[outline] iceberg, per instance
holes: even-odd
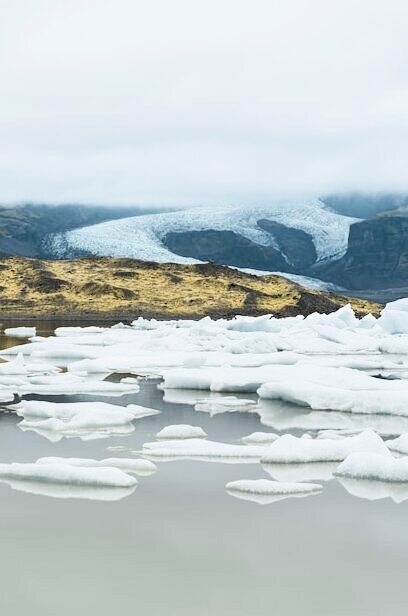
[[[207,434],[201,427],[184,424],[180,424],[176,425],[171,425],[166,427],[159,431],[156,435],[158,439],[186,439],[203,438],[207,437]]]
[[[341,439],[307,439],[299,438],[289,434],[283,435],[273,443],[264,453],[261,460],[262,464],[275,463],[287,464],[298,463],[342,461],[349,455],[354,452],[374,452],[378,454],[390,455],[387,447],[381,437],[371,430],[367,429],[358,435]]]
[[[261,432],[257,431],[259,432],[254,432],[248,435],[241,438],[241,441],[247,444],[268,445],[275,441],[279,438],[279,435],[271,432]]]
[[[142,450],[144,455],[149,458],[159,458],[168,460],[185,458],[192,459],[214,461],[247,463],[251,462],[258,463],[265,451],[265,446],[236,445],[194,438],[195,439],[174,440],[145,443]]]
[[[386,455],[379,453],[360,452],[351,454],[341,463],[335,472],[335,476],[342,477],[347,477],[356,479],[375,480],[387,482],[408,482],[408,458],[393,458],[390,454]]]
[[[72,436],[95,432],[107,433],[121,433],[122,428],[128,428],[128,432],[134,429],[131,424],[134,420],[160,413],[160,411],[136,405],[130,405],[123,407],[101,402],[90,402],[60,403],[32,401],[23,400],[23,401],[11,407],[20,416],[25,419],[17,425],[22,429],[33,429],[41,433],[53,433],[68,436]]]
[[[4,334],[7,336],[19,337],[24,338],[28,338],[36,335],[36,327],[12,327],[8,328],[4,328]]]
[[[388,440],[386,444],[390,450],[403,454],[408,455],[408,433],[404,433],[397,438]]]
[[[135,486],[138,480],[117,468],[108,467],[96,468],[90,468],[78,467],[66,464],[48,464],[26,463],[11,463],[9,464],[0,464],[0,480],[18,480],[31,481],[52,484],[59,484],[72,486],[97,487],[112,487],[127,488]]]
[[[137,459],[129,458],[108,458],[100,460],[96,460],[87,458],[73,458],[51,457],[44,457],[37,460],[35,464],[56,465],[66,465],[84,468],[103,468],[105,467],[116,468],[128,473],[147,476],[153,474],[157,471],[157,467],[153,462],[141,458]]]
[[[250,500],[262,504],[267,504],[281,500],[288,497],[302,497],[314,494],[319,494],[322,490],[322,486],[318,484],[308,483],[281,482],[264,479],[256,480],[243,480],[233,481],[226,484],[226,489],[229,494],[245,500]]]

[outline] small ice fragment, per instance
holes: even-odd
[[[292,463],[342,461],[350,454],[354,452],[373,452],[390,456],[388,449],[381,437],[372,430],[368,429],[358,435],[341,439],[306,439],[298,438],[289,434],[282,436],[273,443],[264,454],[262,458],[262,463]]]
[[[48,464],[26,463],[13,463],[9,464],[0,464],[0,479],[20,479],[26,481],[31,481],[55,484],[75,485],[93,487],[103,486],[110,487],[131,487],[137,485],[137,480],[118,468],[107,467],[97,468],[92,468],[76,467],[66,464]]]
[[[249,444],[266,444],[264,445],[270,444],[279,438],[279,435],[271,432],[254,432],[241,438],[242,442]]]
[[[247,500],[252,500],[260,504],[266,504],[280,500],[289,497],[301,497],[322,492],[322,486],[318,484],[308,483],[281,482],[262,479],[256,480],[243,480],[233,481],[226,484],[226,489],[229,494]]]
[[[88,468],[104,468],[109,467],[119,469],[127,473],[133,473],[141,475],[147,475],[152,474],[157,471],[156,465],[149,460],[129,458],[110,458],[99,460],[84,458],[43,457],[37,460],[36,464],[43,464],[52,465],[56,464],[63,465],[65,464],[70,466]]]
[[[354,453],[348,456],[339,466],[334,474],[340,477],[347,477],[357,479],[373,480],[393,482],[408,482],[408,458],[402,458],[396,459],[389,455],[388,456],[375,453]]]
[[[36,327],[13,327],[9,328],[5,328],[3,333],[7,336],[11,336],[25,338],[31,337],[36,335]]]
[[[386,443],[388,447],[391,451],[395,451],[402,454],[408,455],[408,433],[403,433],[398,438],[389,440]]]
[[[164,428],[160,431],[156,435],[158,439],[184,439],[199,438],[203,438],[207,437],[207,434],[201,427],[184,424],[179,424],[177,425],[170,425]]]
[[[143,454],[151,458],[158,458],[170,460],[174,459],[185,458],[213,461],[249,463],[250,462],[258,462],[265,452],[265,446],[236,445],[199,439],[186,439],[182,440],[174,440],[145,443],[143,446]]]

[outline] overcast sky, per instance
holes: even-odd
[[[342,190],[408,190],[408,2],[404,0],[0,0],[0,202],[36,201],[141,204],[265,203],[276,197],[310,195]]]

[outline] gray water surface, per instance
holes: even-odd
[[[118,502],[60,499],[19,492],[0,482],[0,614],[7,616],[107,616],[113,614],[142,614],[146,616],[253,616],[271,614],[282,616],[339,616],[401,614],[406,613],[406,571],[408,563],[408,501],[398,505],[387,499],[372,502],[349,494],[336,480],[324,484],[323,494],[300,499],[294,498],[263,506],[227,495],[224,484],[235,479],[269,478],[259,464],[229,464],[183,460],[159,463],[156,475],[141,477],[134,493]],[[0,462],[31,462],[42,456],[73,456],[101,458],[118,454],[107,451],[107,446],[122,445],[138,450],[144,442],[154,440],[156,432],[168,424],[185,423],[202,426],[212,440],[233,442],[255,430],[266,430],[255,413],[225,413],[210,417],[188,405],[163,403],[163,395],[154,382],[142,382],[140,394],[118,398],[99,398],[117,404],[137,403],[163,410],[162,414],[135,421],[135,431],[128,436],[88,441],[73,438],[54,443],[32,432],[23,432],[16,426],[21,418],[0,412]],[[46,397],[53,401],[86,400],[99,399],[84,396]]]

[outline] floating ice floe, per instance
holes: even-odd
[[[4,334],[7,336],[26,338],[37,335],[36,334],[36,327],[12,327],[8,328],[4,328]]]
[[[252,463],[260,462],[259,461],[265,452],[265,446],[236,445],[194,438],[196,439],[173,440],[160,442],[152,442],[143,444],[143,454],[151,459],[160,458],[163,460],[172,460],[184,458],[202,460],[227,462]]]
[[[387,441],[387,445],[390,450],[403,454],[408,455],[408,433],[403,433],[398,438],[389,440]]]
[[[116,433],[119,428],[119,434],[123,427],[133,430],[132,422],[136,419],[157,414],[161,411],[137,405],[129,405],[125,407],[99,402],[56,403],[41,401],[23,401],[12,407],[18,415],[24,418],[18,425],[23,429],[33,429],[42,433],[55,433],[61,436],[73,436],[86,433],[101,432]]]
[[[196,411],[207,412],[212,416],[220,413],[231,412],[255,412],[257,403],[257,401],[249,399],[242,399],[233,396],[210,398],[196,402],[194,406]]]
[[[14,400],[14,396],[13,393],[9,392],[4,392],[0,390],[0,404],[5,403],[11,402]]]
[[[158,470],[156,466],[153,462],[141,458],[137,459],[129,458],[121,458],[117,457],[98,460],[86,458],[73,458],[51,457],[44,457],[37,460],[35,464],[56,465],[65,465],[86,468],[101,468],[105,467],[116,468],[128,473],[147,476],[153,474]]]
[[[164,374],[163,389],[208,390],[214,392],[258,392],[261,398],[286,400],[307,406],[313,405],[320,408],[337,408],[338,402],[344,391],[353,392],[378,390],[403,397],[408,394],[408,381],[391,381],[375,378],[356,369],[337,367],[325,367],[320,364],[314,365],[311,359],[292,365],[275,364],[257,367],[241,368],[228,366],[216,368],[182,368],[167,370]],[[347,405],[352,406],[352,398]]]
[[[281,367],[272,373],[270,381],[265,383],[259,388],[258,393],[261,398],[270,400],[277,399],[318,410],[335,410],[354,413],[367,413],[408,415],[408,382],[404,381],[380,379],[372,377],[357,370],[342,368],[306,367],[306,364],[301,366],[291,366]]]
[[[129,447],[127,447],[123,445],[111,445],[113,446],[109,446],[105,449],[108,451],[115,452],[124,452],[129,451]]]
[[[277,400],[260,400],[256,410],[259,415],[262,424],[280,432],[287,432],[291,430],[349,430],[353,432],[358,432],[371,427],[379,434],[386,436],[394,436],[408,431],[408,417],[399,415],[367,414],[350,413],[334,411],[314,411],[295,405]]]
[[[158,439],[188,439],[203,438],[207,437],[207,434],[201,427],[184,424],[180,424],[176,425],[170,425],[166,427],[159,431],[156,435]]]
[[[385,455],[390,455],[387,447],[381,437],[373,431],[368,429],[356,436],[339,439],[307,439],[299,438],[289,434],[283,436],[278,439],[265,451],[261,461],[263,464],[274,463],[281,463],[285,464],[298,463],[342,461],[350,454],[354,452],[373,452]]]
[[[248,435],[241,438],[241,441],[247,444],[266,445],[271,444],[279,438],[279,435],[271,432],[261,432],[257,431],[259,432],[254,432]]]
[[[63,499],[82,499],[109,502],[121,500],[131,495],[135,490],[137,485],[129,487],[94,486],[90,485],[76,485],[60,483],[56,483],[19,479],[0,479],[0,481],[7,484],[14,490],[34,495]]]
[[[408,458],[393,458],[390,454],[386,455],[379,453],[372,453],[362,452],[350,454],[339,466],[335,471],[335,475],[339,477],[347,477],[356,479],[375,480],[387,482],[408,482]]]
[[[0,464],[0,480],[18,480],[31,481],[52,484],[61,484],[70,486],[97,487],[108,487],[129,488],[137,485],[137,480],[133,477],[119,469],[110,467],[96,468],[92,468],[78,467],[67,464],[48,464],[26,463],[12,463],[8,464]]]
[[[91,380],[85,375],[80,375],[67,373],[44,376],[29,376],[18,385],[8,387],[16,393],[22,395],[31,394],[54,395],[72,395],[79,394],[118,397],[126,394],[137,393],[140,389],[139,385],[135,383],[130,384],[122,383],[117,383],[105,380]]]
[[[322,485],[311,483],[300,483],[273,481],[265,479],[260,479],[256,480],[243,480],[233,481],[226,484],[226,489],[229,494],[245,500],[250,500],[262,504],[267,504],[281,500],[290,497],[302,497],[321,493],[322,489]]]
[[[97,334],[104,333],[108,329],[103,327],[95,326],[78,327],[60,327],[56,328],[54,332],[55,336],[60,337],[82,336],[85,334]]]
[[[49,364],[40,363],[36,364],[31,362],[32,363],[27,364],[24,359],[23,355],[20,352],[14,360],[8,361],[0,364],[0,376],[5,375],[17,375],[24,376],[29,374],[42,373],[55,373],[59,371],[53,366]]]

